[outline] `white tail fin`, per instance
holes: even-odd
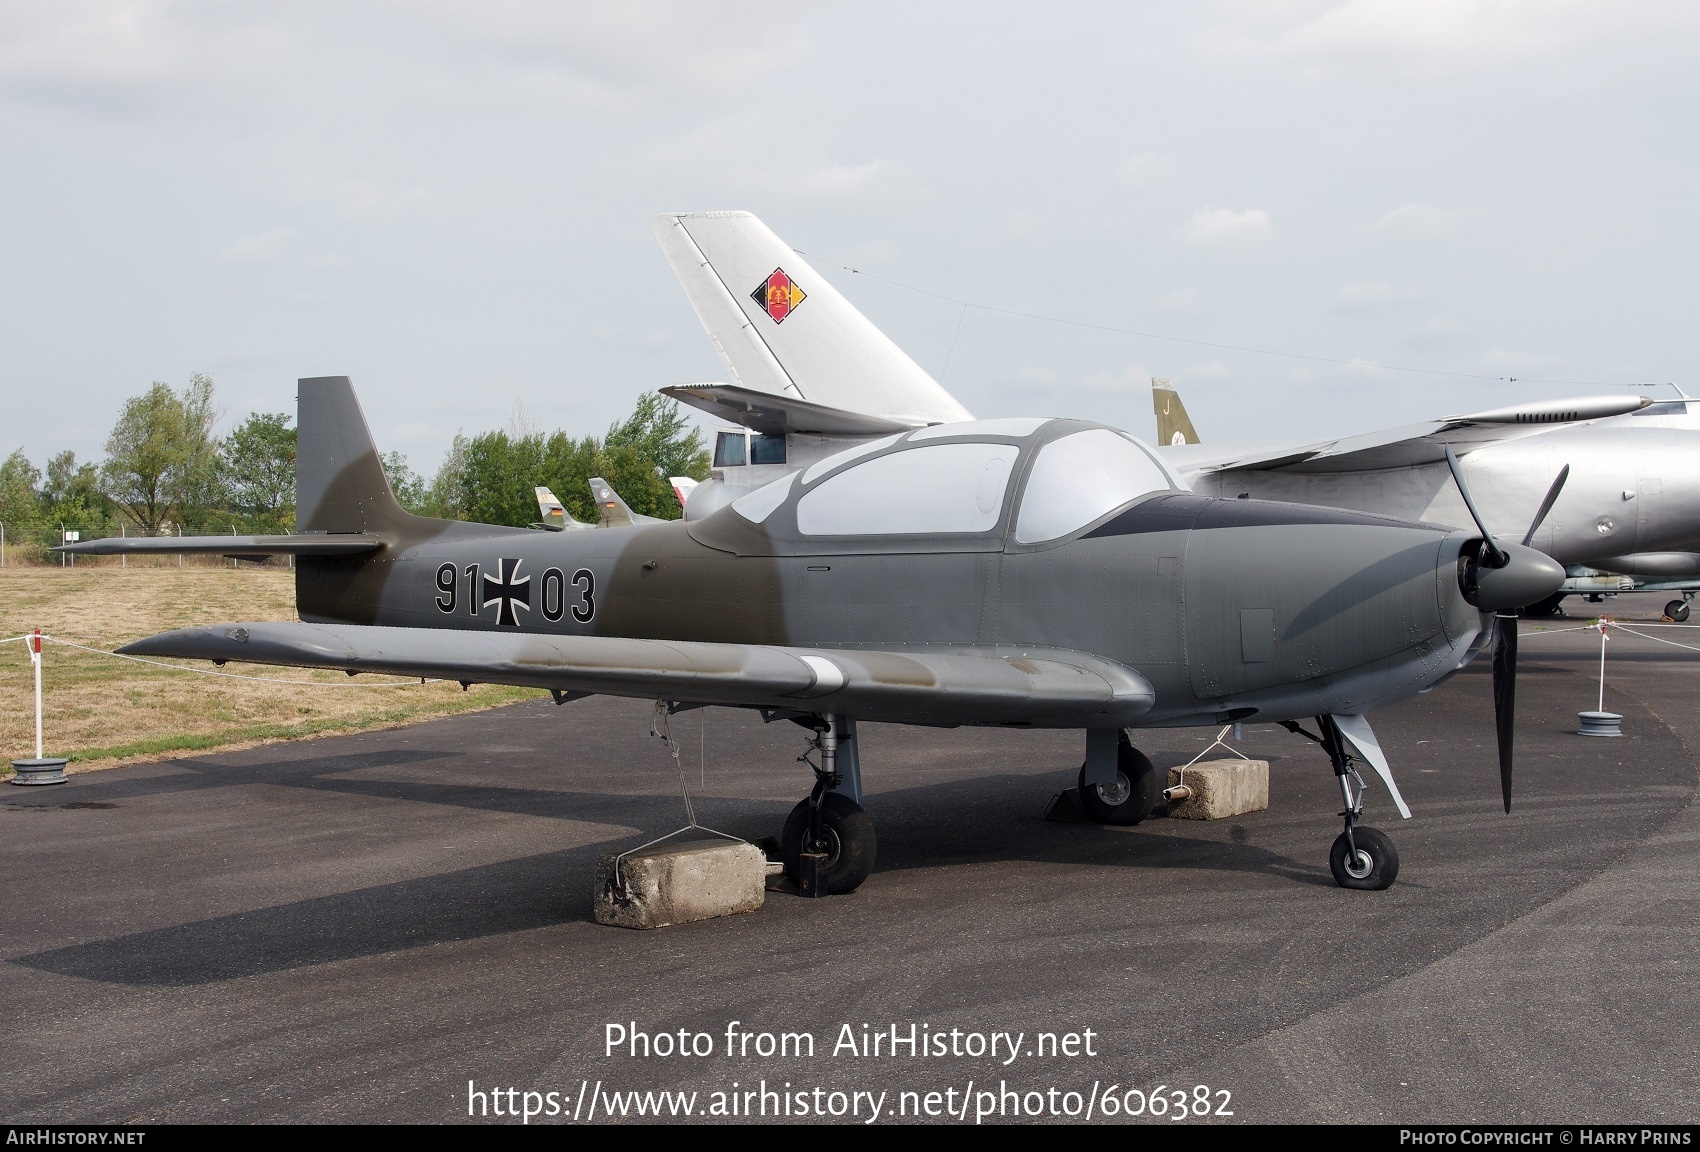
[[[653,219],[652,228],[700,320],[739,385],[764,392],[794,396],[827,407],[890,419],[911,425],[970,420],[970,413],[754,215],[745,211],[662,215]]]
[[[687,503],[690,495],[698,485],[698,481],[690,477],[669,477],[669,484],[682,509]]]

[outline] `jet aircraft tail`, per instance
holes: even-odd
[[[966,409],[760,220],[746,211],[657,215],[651,226],[701,323],[740,387],[914,426],[972,419]]]
[[[1154,410],[1157,420],[1157,444],[1164,445],[1199,444],[1200,439],[1171,381],[1153,376],[1152,387]]]

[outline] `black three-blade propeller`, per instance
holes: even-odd
[[[1497,741],[1504,808],[1509,814],[1511,806],[1515,720],[1515,688],[1518,642],[1518,610],[1556,592],[1565,579],[1565,571],[1556,561],[1530,547],[1534,536],[1555,503],[1570,473],[1566,464],[1555,478],[1519,545],[1503,546],[1496,542],[1476,508],[1456,455],[1449,444],[1445,449],[1448,466],[1466,506],[1482,535],[1482,544],[1464,572],[1465,598],[1478,608],[1495,615],[1496,637],[1492,668]]]

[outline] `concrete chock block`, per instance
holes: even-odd
[[[1173,787],[1183,783],[1193,791],[1190,798],[1171,802],[1169,813],[1170,818],[1209,820],[1264,810],[1268,807],[1268,761],[1232,758],[1198,763],[1184,769],[1172,768],[1168,770],[1168,786]]]
[[[624,857],[619,866],[624,880],[623,890],[616,877],[617,854],[603,855],[597,862],[593,911],[597,923],[637,929],[647,929],[758,910],[765,900],[767,864],[763,850],[749,843],[717,839],[656,846]]]

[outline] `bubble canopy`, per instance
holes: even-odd
[[[737,500],[729,511],[777,536],[798,541],[832,539],[950,537],[1002,541],[1004,527],[1013,521],[1013,543],[1033,546],[1063,539],[1141,497],[1182,487],[1149,449],[1118,430],[1075,420],[1009,419],[942,425],[859,444]]]

